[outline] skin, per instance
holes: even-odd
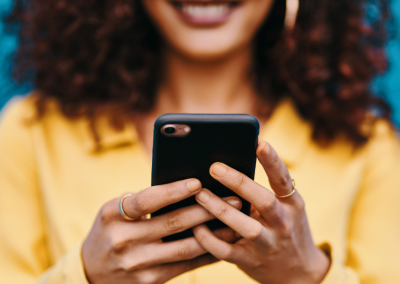
[[[326,275],[330,264],[325,254],[316,247],[312,239],[306,216],[304,202],[298,191],[288,198],[278,198],[270,191],[256,183],[248,177],[224,164],[216,163],[210,167],[210,174],[217,180],[250,202],[255,207],[250,217],[236,209],[224,206],[223,201],[207,189],[202,189],[196,196],[198,203],[240,235],[243,238],[232,244],[220,239],[204,225],[199,225],[193,229],[195,237],[202,247],[219,259],[233,263],[251,277],[261,283],[320,283]],[[286,166],[279,158],[275,150],[266,142],[261,142],[257,150],[257,156],[269,178],[273,191],[278,195],[286,195],[292,192],[292,180]]]
[[[106,283],[163,283],[176,276],[201,266],[224,260],[235,264],[249,276],[262,283],[318,283],[325,277],[330,265],[329,258],[317,248],[312,239],[302,198],[298,192],[286,199],[276,198],[272,192],[225,165],[215,163],[210,169],[211,176],[231,189],[253,204],[251,217],[242,214],[239,210],[241,205],[239,199],[233,197],[221,199],[201,187],[200,182],[194,179],[148,188],[125,199],[123,205],[126,214],[137,221],[127,221],[119,213],[118,204],[122,196],[106,203],[100,211],[92,228],[83,245],[82,256],[87,278],[91,284]],[[256,115],[262,126],[267,118],[261,115],[259,109],[268,107],[260,100],[248,76],[252,55],[252,40],[257,30],[268,15],[273,0],[243,0],[238,10],[223,24],[205,27],[191,26],[177,17],[167,0],[142,0],[146,10],[164,38],[165,42],[163,67],[164,71],[154,108],[149,112],[135,117],[134,122],[141,141],[150,158],[152,146],[152,132],[155,119],[165,113],[246,113]],[[261,142],[257,150],[257,156],[270,180],[272,190],[279,195],[289,194],[292,189],[290,174],[271,146],[265,142]],[[167,205],[184,199],[195,194],[199,204],[147,220],[141,217]],[[189,228],[193,228],[195,237],[169,243],[162,243],[161,238]],[[202,223],[213,218],[218,218],[230,227],[212,233]],[[221,174],[221,167],[227,169],[225,174]]]
[[[98,215],[92,229],[84,243],[82,253],[87,278],[90,283],[163,283],[180,274],[198,267],[215,262],[217,259],[211,255],[205,255],[206,251],[199,244],[194,237],[167,243],[163,243],[161,238],[193,227],[216,218],[200,205],[195,205],[177,210],[173,212],[147,220],[142,217],[170,204],[187,198],[201,191],[201,183],[194,178],[165,185],[151,187],[126,198],[123,203],[124,213],[138,221],[126,221],[119,212],[118,205],[121,197],[110,201],[103,206]],[[225,241],[232,242],[239,238],[228,228],[219,230],[215,234]],[[242,208],[239,198],[225,198],[225,205],[230,208]]]
[[[195,61],[200,64],[203,64],[222,60],[230,57],[249,49],[255,33],[266,17],[273,3],[273,0],[249,0],[241,1],[241,7],[230,17],[228,21],[222,24],[209,27],[196,27],[185,23],[176,15],[175,11],[171,6],[168,0],[142,0],[150,16],[153,20],[166,40],[167,49],[178,56],[183,58],[188,61]],[[182,2],[207,2],[207,0],[185,0]]]
[[[183,22],[167,0],[141,0],[150,17],[154,21],[165,41],[163,68],[165,72],[160,85],[156,102],[152,112],[136,117],[136,129],[150,157],[152,148],[152,131],[154,123],[157,117],[165,113],[245,113],[255,115],[262,125],[266,118],[260,115],[260,107],[264,110],[268,107],[258,96],[248,75],[250,69],[253,48],[252,43],[255,34],[268,15],[274,0],[249,0],[241,1],[240,8],[233,13],[227,22],[219,25],[207,27],[195,27]],[[207,0],[197,0],[201,2],[207,2]]]

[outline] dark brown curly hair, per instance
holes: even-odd
[[[113,124],[117,128],[137,113],[149,111],[154,104],[160,76],[159,62],[163,40],[146,14],[141,2],[136,0],[15,0],[13,10],[8,19],[9,26],[18,27],[20,43],[16,56],[16,77],[20,80],[34,80],[39,115],[43,115],[47,98],[54,98],[59,101],[63,114],[70,118],[86,116],[94,125],[98,116],[105,113],[109,115]],[[390,119],[390,109],[384,101],[370,93],[370,83],[376,75],[385,71],[387,64],[384,49],[387,34],[386,29],[389,17],[388,4],[385,0],[366,1],[360,0],[301,0],[297,20],[293,29],[289,31],[284,28],[286,0],[275,0],[271,13],[256,35],[253,68],[254,84],[262,98],[273,108],[284,96],[292,99],[301,115],[314,126],[314,140],[324,143],[331,141],[339,134],[344,134],[357,146],[368,140],[368,135],[361,128],[371,110],[379,110],[380,116]]]

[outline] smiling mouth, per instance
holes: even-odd
[[[233,11],[240,3],[237,1],[216,2],[212,1],[173,1],[171,3],[175,9],[185,21],[194,24],[207,25],[214,24],[218,24],[226,21],[229,17]]]

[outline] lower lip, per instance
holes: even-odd
[[[184,12],[183,11],[182,9],[178,7],[173,4],[171,4],[174,9],[180,17],[181,18],[187,23],[192,25],[201,26],[209,26],[218,25],[223,23],[226,22],[239,5],[231,6],[229,8],[227,12],[221,15],[213,17],[200,17],[194,16]]]

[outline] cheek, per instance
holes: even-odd
[[[250,46],[252,38],[267,16],[274,0],[251,0],[243,1],[242,5],[232,14],[228,21],[219,26],[213,27],[202,28],[190,26],[181,20],[170,6],[166,0],[143,0],[146,9],[150,16],[158,27],[168,46],[186,57],[200,60],[217,59],[228,55],[236,51]]]

